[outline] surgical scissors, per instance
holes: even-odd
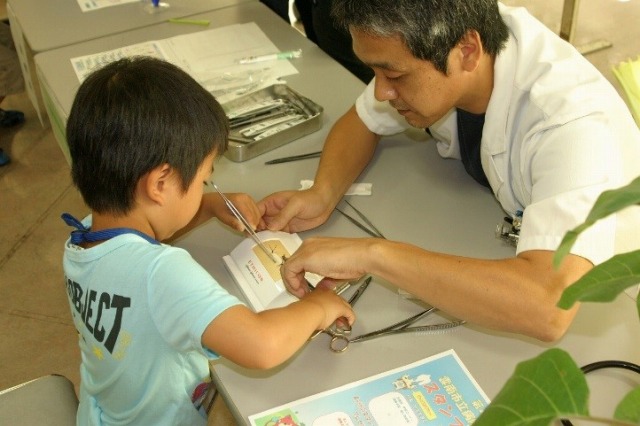
[[[354,337],[350,338],[351,329],[341,329],[335,324],[322,331],[331,337],[330,346],[331,351],[338,353],[344,352],[350,344],[364,341],[388,335],[412,332],[432,333],[441,332],[454,328],[465,323],[464,319],[445,323],[409,327],[410,325],[427,316],[432,313],[438,310],[434,307],[430,307],[415,315],[387,327]]]

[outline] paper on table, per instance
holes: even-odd
[[[167,40],[184,68],[188,68],[204,82],[223,73],[234,73],[257,69],[262,69],[266,66],[272,69],[274,74],[281,76],[296,74],[298,70],[287,60],[275,60],[268,63],[241,65],[236,62],[240,59],[247,56],[255,56],[278,52],[279,50],[254,22],[245,24],[237,24],[215,29],[173,37]]]
[[[174,37],[167,40],[167,50],[171,50],[171,56],[178,58],[176,64],[186,70],[208,90],[218,97],[220,102],[228,102],[232,97],[226,96],[224,100],[220,99],[221,96],[232,94],[241,95],[276,83],[278,78],[298,73],[297,69],[287,60],[280,60],[244,65],[238,64],[238,60],[244,57],[262,55],[280,51],[256,24],[252,22],[244,24],[237,24],[215,29]]]
[[[81,82],[93,71],[109,63],[126,57],[141,56],[151,56],[159,59],[170,60],[166,56],[159,41],[151,41],[132,45],[112,50],[70,59],[71,60],[73,68],[78,78]]]
[[[80,81],[83,81],[90,72],[110,62],[121,58],[142,55],[157,57],[173,63],[185,70],[208,90],[217,96],[227,95],[233,92],[239,95],[246,93],[248,89],[253,90],[271,85],[280,77],[298,73],[297,69],[287,60],[276,60],[268,63],[264,62],[255,64],[241,65],[236,62],[242,57],[274,53],[280,51],[254,22],[243,24],[237,24],[173,37],[166,39],[136,44],[112,50],[70,59]]]
[[[135,2],[139,2],[141,0],[77,0],[79,6],[83,12],[91,11],[96,10],[103,8],[129,3]]]
[[[344,195],[372,195],[372,183],[353,183]],[[308,189],[312,187],[314,182],[313,180],[301,180],[300,183],[301,185],[300,190]]]

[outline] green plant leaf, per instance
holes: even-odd
[[[632,252],[624,253],[615,256],[592,269],[572,285],[565,289],[558,304],[559,308],[568,309],[577,301],[607,302],[614,300],[616,296],[627,288],[640,283],[640,250]]]
[[[592,225],[598,220],[617,212],[627,207],[640,204],[640,176],[626,186],[616,189],[603,192],[598,198],[587,217],[584,223],[570,231],[565,235],[556,252],[554,258],[554,265],[557,269],[563,258],[567,255],[574,244],[580,233]]]
[[[588,416],[588,397],[589,391],[584,375],[567,352],[557,348],[553,348],[530,360],[524,361],[517,365],[515,371],[499,393],[475,422],[474,426],[546,426],[554,419],[569,415]]]
[[[636,424],[640,424],[640,386],[626,395],[617,407],[614,415],[616,419],[629,422]]]

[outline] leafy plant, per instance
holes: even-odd
[[[628,393],[618,405],[614,413],[614,420],[593,419],[589,417],[588,408],[589,389],[583,373],[566,351],[556,348],[545,351],[537,357],[520,363],[511,377],[474,425],[478,426],[509,425],[547,425],[554,420],[564,418],[588,418],[610,424],[640,424],[640,386]],[[595,267],[565,290],[557,305],[566,310],[577,302],[610,302],[627,288],[640,283],[640,250],[617,255]],[[631,206],[640,205],[640,177],[626,186],[618,189],[603,192],[594,205],[585,222],[566,234],[555,254],[554,263],[556,268],[568,253],[579,235],[598,220]],[[640,316],[640,294],[637,299],[638,312]]]

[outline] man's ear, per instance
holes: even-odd
[[[463,37],[457,46],[460,50],[461,56],[460,55],[462,69],[469,72],[474,71],[479,66],[484,50],[479,33],[475,30],[469,30]]]
[[[165,164],[160,165],[153,169],[143,177],[143,188],[147,199],[154,203],[161,205],[165,203],[168,192],[171,186],[173,174],[173,169],[169,164],[165,163]]]

